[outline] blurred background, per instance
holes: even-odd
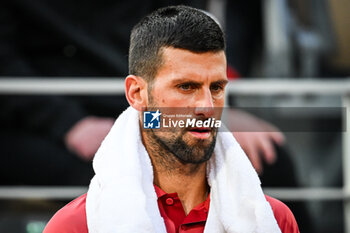
[[[350,232],[350,169],[349,128],[346,124],[350,99],[350,14],[350,0],[208,0],[166,1],[156,0],[130,1],[106,0],[95,1],[41,0],[13,0],[3,2],[0,11],[0,120],[0,233],[40,233],[53,214],[68,202],[86,191],[93,172],[91,164],[94,154],[118,115],[128,106],[123,93],[123,79],[128,73],[128,50],[130,30],[142,17],[160,7],[183,4],[206,10],[217,18],[225,32],[227,43],[228,75],[231,81],[228,87],[228,106],[256,116],[253,118],[277,128],[245,128],[238,131],[281,131],[285,138],[285,143],[275,143],[275,161],[261,160],[263,168],[259,173],[264,188],[267,193],[282,200],[292,209],[299,224],[301,232],[334,233]],[[243,115],[236,119],[250,119],[251,115]],[[241,144],[245,150],[243,138]]]

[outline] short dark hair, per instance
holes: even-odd
[[[131,33],[129,53],[129,73],[135,75],[140,76],[149,81],[153,79],[161,65],[162,59],[161,48],[170,47],[184,49],[197,53],[210,52],[217,52],[225,50],[225,43],[224,34],[219,25],[208,15],[202,11],[188,6],[168,6],[170,7],[160,8],[142,19],[133,29]]]

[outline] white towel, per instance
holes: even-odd
[[[157,199],[153,184],[153,168],[149,157],[142,142],[139,126],[139,112],[130,107],[121,114],[107,136],[96,154],[93,164],[96,175],[92,180],[87,195],[86,210],[89,233],[136,233],[150,232],[161,233],[167,232],[158,208]],[[207,170],[208,182],[211,188],[210,195],[210,205],[208,217],[205,227],[204,233],[218,233],[222,232],[239,233],[273,233],[281,232],[274,217],[271,207],[264,197],[258,176],[241,148],[230,132],[225,132],[221,129],[218,134],[214,154],[208,163]]]

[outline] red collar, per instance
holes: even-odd
[[[168,233],[186,232],[187,230],[191,230],[191,232],[204,232],[204,226],[208,216],[209,207],[210,203],[210,199],[209,194],[207,199],[192,209],[186,217],[181,201],[176,193],[167,193],[157,186],[155,184],[154,186],[158,199],[158,204],[161,216],[163,217]]]

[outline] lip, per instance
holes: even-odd
[[[196,128],[192,128],[189,130],[189,134],[190,133],[197,138],[202,139],[206,139],[210,137],[212,129],[210,128],[202,127],[198,127]]]

